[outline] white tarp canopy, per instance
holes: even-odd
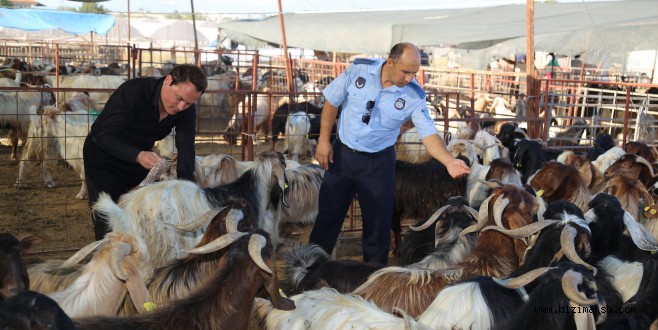
[[[406,41],[422,46],[468,43],[469,48],[480,48],[505,40],[526,37],[526,5],[503,5],[503,6],[453,9],[394,11],[367,11],[320,13],[292,13],[284,15],[287,42],[288,46],[326,51],[353,53],[384,54],[396,43]],[[592,49],[587,45],[599,39],[598,43],[617,50],[621,48],[634,48],[636,43],[658,45],[658,37],[655,28],[658,24],[658,4],[653,0],[628,0],[622,1],[566,3],[535,3],[535,22],[534,31],[537,42],[549,44],[554,47],[573,43],[579,52]],[[278,15],[259,20],[243,20],[219,23],[219,27],[232,39],[253,48],[267,44],[282,44],[282,39]],[[605,30],[614,30],[618,28],[625,29],[620,40],[611,40],[608,44],[599,40],[607,38]],[[634,31],[634,27],[648,27],[647,31],[655,32],[634,36],[627,31]],[[523,41],[517,40],[515,45]]]

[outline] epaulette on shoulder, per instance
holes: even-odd
[[[362,58],[358,58],[353,61],[354,64],[369,64],[367,65],[374,64],[376,61],[374,59]]]
[[[422,87],[415,81],[413,81],[407,85],[420,96],[419,97],[423,98],[426,97],[426,93]]]

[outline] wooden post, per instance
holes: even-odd
[[[194,50],[194,61],[197,66],[201,67],[200,62],[200,55],[198,45],[198,40],[197,36],[196,23],[194,6],[193,1],[195,0],[190,0],[191,4],[191,12],[193,27],[194,41],[195,45]]]
[[[128,29],[127,33],[128,43],[130,46],[131,38],[131,30],[130,32],[131,26],[131,19],[130,0],[127,0],[127,13]]]
[[[527,113],[532,117],[537,117],[539,113],[534,80],[534,26],[534,0],[527,0],[526,7],[526,89]],[[529,135],[535,139],[537,136],[539,122],[533,122],[533,124],[528,123]]]
[[[292,73],[287,46],[286,36],[285,29],[284,21],[282,11],[282,7],[281,0],[278,0],[279,19],[282,36],[282,43],[286,68],[287,82],[289,94],[293,92],[293,80]],[[292,96],[290,99],[292,100]]]

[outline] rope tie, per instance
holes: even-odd
[[[255,133],[254,134],[250,134],[243,132],[242,131],[242,135],[244,135],[248,137],[251,137],[252,140],[252,142],[253,140],[255,145],[259,145],[258,139]]]

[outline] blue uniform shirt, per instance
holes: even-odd
[[[385,59],[357,59],[337,78],[328,85],[323,91],[326,101],[337,107],[343,105],[338,124],[338,134],[341,141],[350,148],[365,152],[378,152],[394,144],[399,134],[401,125],[411,118],[419,133],[421,139],[437,132],[432,119],[430,118],[426,104],[426,93],[415,80],[406,86],[401,88],[394,85],[383,89],[381,83],[381,71]],[[367,105],[369,101],[375,101],[369,124],[362,122],[362,116],[368,112]]]

